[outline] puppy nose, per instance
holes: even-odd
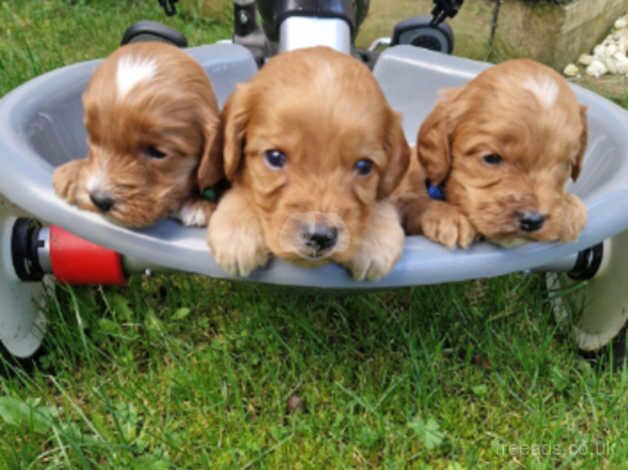
[[[338,231],[336,227],[316,224],[312,231],[312,227],[304,227],[302,231],[302,235],[306,245],[315,252],[322,252],[331,248],[336,244],[338,237]]]
[[[107,212],[115,205],[115,201],[109,193],[100,191],[89,192],[89,197],[92,202],[97,208],[103,212]]]
[[[519,226],[522,231],[529,232],[534,232],[540,230],[544,223],[545,216],[537,212],[533,211],[526,211],[518,213]]]

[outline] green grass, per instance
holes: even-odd
[[[160,21],[184,33],[193,46],[231,37],[231,27],[214,19],[200,15],[202,0],[183,0],[184,7],[179,6],[180,14],[174,17],[165,17],[157,0],[9,0],[0,0],[0,95],[4,94],[27,79],[63,65],[108,55],[118,46],[124,30],[136,21],[144,19]]]
[[[554,326],[542,276],[516,275],[490,280],[353,295],[231,283],[194,276],[133,277],[128,286],[119,288],[74,288],[58,285],[45,304],[50,323],[43,353],[31,371],[4,361],[0,378],[0,469],[72,467],[83,468],[350,468],[376,467],[391,468],[620,468],[628,459],[626,369],[594,368],[582,359]],[[43,1],[0,2],[0,94],[37,74],[67,63],[108,54],[127,25],[142,17],[164,20],[185,31],[193,45],[228,37],[228,27],[193,14],[166,21],[153,1]],[[287,414],[286,403],[294,394],[303,400],[307,409]]]

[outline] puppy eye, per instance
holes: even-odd
[[[501,164],[503,160],[501,156],[497,154],[488,154],[490,155],[485,155],[483,158],[484,162],[490,165],[496,166]]]
[[[370,174],[372,170],[373,165],[373,161],[372,161],[368,159],[361,159],[356,162],[354,166],[354,170],[356,174],[362,176],[366,176]]]
[[[276,169],[280,169],[285,165],[286,161],[286,157],[284,153],[278,150],[269,150],[265,152],[265,161],[271,168]]]
[[[151,146],[147,146],[144,150],[145,156],[146,154],[149,158],[156,159],[164,159],[167,155],[163,152],[158,149],[154,146],[150,145]]]

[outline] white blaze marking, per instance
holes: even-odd
[[[522,86],[533,93],[545,108],[549,108],[555,104],[559,91],[559,87],[555,80],[548,76],[538,74],[540,75],[531,76],[525,79]]]
[[[156,70],[156,64],[154,60],[148,58],[136,57],[131,55],[127,55],[120,58],[117,65],[116,80],[117,89],[119,98],[123,97],[140,82],[151,79],[154,75]]]
[[[89,177],[86,184],[87,191],[90,192],[102,190],[105,190],[107,185],[106,177],[103,171],[99,170],[98,172],[91,175]]]

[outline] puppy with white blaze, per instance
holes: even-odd
[[[503,246],[511,246],[529,241],[568,242],[577,239],[586,224],[586,207],[578,197],[566,191],[566,184],[570,178],[575,181],[581,172],[587,144],[587,123],[586,108],[580,105],[566,80],[551,68],[530,60],[521,59],[510,61],[491,67],[462,87],[445,91],[442,99],[424,121],[417,137],[418,160],[424,169],[430,184],[442,186],[446,200],[423,212],[417,211],[411,215],[410,226],[420,228],[426,236],[449,246],[467,247],[476,238],[481,237]]]
[[[207,186],[217,183],[223,176],[220,154],[220,118],[216,96],[209,80],[201,66],[185,52],[173,46],[157,42],[133,43],[121,47],[98,66],[83,95],[84,121],[88,136],[88,151],[85,159],[71,161],[57,168],[53,176],[53,186],[59,196],[83,209],[99,213],[116,222],[129,227],[148,226],[165,217],[176,217],[186,225],[205,226],[214,210],[214,203],[201,198],[198,174],[200,170]]]

